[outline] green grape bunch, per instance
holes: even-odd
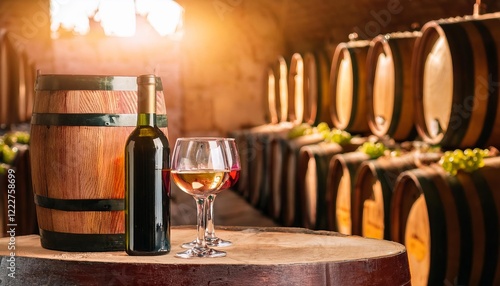
[[[325,142],[332,143],[336,143],[342,145],[350,143],[352,137],[351,134],[345,131],[333,128],[331,130],[327,122],[321,122],[315,127],[312,126],[306,123],[303,123],[294,127],[288,132],[287,137],[290,139],[294,139],[302,136],[314,134],[321,134]]]
[[[453,151],[446,151],[443,155],[438,162],[447,173],[454,176],[460,171],[468,172],[472,172],[484,166],[484,158],[489,156],[489,150],[485,149],[476,148],[474,149],[469,149],[463,150],[457,149]]]
[[[312,134],[313,130],[312,126],[306,123],[302,123],[302,124],[295,126],[288,132],[287,137],[290,139],[294,139],[305,135]]]
[[[387,149],[385,145],[383,143],[379,142],[369,142],[371,141],[363,143],[364,144],[359,147],[358,146],[358,151],[364,152],[366,154],[372,159],[375,159],[380,157],[384,154]]]
[[[29,144],[30,136],[28,132],[18,131],[10,132],[0,137],[0,163],[11,164],[15,161],[17,155],[19,150],[16,144]]]
[[[18,152],[18,148],[16,147],[8,147],[10,146],[6,144],[2,144],[0,150],[0,161],[8,164],[12,164],[14,161],[16,157]]]
[[[15,145],[16,143],[21,144],[29,144],[30,134],[26,132],[20,131],[13,131],[15,132],[10,132],[4,135],[3,138],[4,143],[10,146],[11,147]]]
[[[342,130],[337,129],[333,129],[326,135],[325,140],[327,142],[331,142],[336,143],[342,145],[349,144],[351,141],[352,137],[350,133]]]

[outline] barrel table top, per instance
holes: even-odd
[[[410,285],[410,276],[406,250],[403,245],[389,241],[370,239],[354,236],[345,236],[338,233],[326,231],[313,231],[300,228],[283,228],[279,227],[265,228],[235,227],[217,228],[217,236],[233,241],[233,246],[221,248],[227,252],[227,256],[222,258],[205,258],[183,259],[174,257],[174,253],[182,251],[181,244],[193,240],[196,234],[194,226],[172,227],[171,232],[172,249],[170,254],[159,256],[128,256],[124,251],[106,252],[63,252],[41,248],[39,235],[18,236],[13,245],[11,237],[0,238],[0,285],[7,285],[254,285]],[[15,246],[14,250],[9,250],[9,244]],[[9,277],[9,273],[14,273],[15,278]]]

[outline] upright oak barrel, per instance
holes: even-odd
[[[402,173],[396,183],[393,196],[391,215],[392,226],[391,235],[392,240],[406,244],[412,277],[412,285],[431,285],[447,283],[461,285],[498,285],[500,281],[500,232],[500,195],[497,190],[499,185],[500,157],[485,159],[485,167],[471,173],[460,172],[455,176],[447,175],[439,165],[426,166]]]
[[[124,146],[129,135],[135,127],[137,119],[137,90],[136,77],[79,75],[39,75],[36,84],[36,93],[31,124],[31,162],[33,189],[42,246],[49,249],[72,251],[103,251],[124,249],[124,201],[125,187]],[[162,84],[158,77],[156,88],[158,126],[167,134],[167,122]]]
[[[412,79],[411,66],[412,56],[415,40],[422,34],[418,32],[399,32],[383,35],[379,35],[371,41],[367,57],[367,82],[368,124],[370,129],[373,134],[381,138],[388,136],[398,141],[409,140],[413,139],[416,135],[416,131],[414,127],[414,103],[412,89]]]
[[[349,41],[351,42],[341,43],[336,47],[333,58],[331,68],[329,89],[330,87],[330,112],[333,125],[337,128],[353,133],[367,133],[369,130],[367,118],[366,81],[366,59],[369,47],[369,41]]]
[[[414,56],[414,94],[416,102],[416,123],[417,131],[424,140],[432,144],[439,144],[446,148],[459,148],[485,146],[493,145],[500,148],[500,102],[499,98],[500,40],[500,13],[471,17],[458,18],[428,22],[422,29],[422,36],[416,42]]]

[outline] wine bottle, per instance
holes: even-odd
[[[152,75],[142,75],[137,78],[138,90],[138,103],[137,126],[128,138],[125,149],[125,180],[126,192],[125,196],[126,234],[126,251],[128,255],[159,255],[168,253],[171,247],[170,242],[170,152],[168,139],[162,131],[156,126],[156,77]]]

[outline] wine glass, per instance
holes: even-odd
[[[234,138],[225,138],[224,141],[228,163],[230,168],[229,178],[220,189],[221,190],[228,189],[234,185],[239,178],[240,171],[241,167],[237,148],[236,143]],[[208,206],[206,212],[206,216],[207,226],[205,236],[206,241],[208,246],[213,247],[223,247],[232,245],[232,242],[218,238],[215,234],[214,214],[213,207],[216,194],[212,194],[207,197]],[[196,241],[183,243],[182,247],[187,248],[193,247],[196,243]]]
[[[195,245],[186,251],[177,253],[176,257],[184,258],[203,257],[222,257],[226,255],[226,252],[213,249],[208,247],[205,238],[206,222],[206,201],[208,196],[217,193],[229,178],[229,171],[230,171],[226,154],[226,146],[222,138],[178,138],[175,144],[172,157],[171,172],[174,183],[183,191],[193,196],[195,200],[197,208],[197,236]]]

